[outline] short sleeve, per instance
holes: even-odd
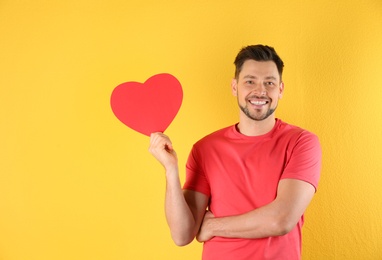
[[[194,145],[189,155],[186,166],[186,180],[183,186],[183,189],[191,190],[203,193],[209,197],[211,193],[210,186],[207,178],[203,169],[203,163],[197,151],[197,149]]]
[[[296,179],[301,180],[309,183],[314,186],[317,191],[317,189],[321,170],[322,152],[318,137],[310,132],[305,131],[301,133],[301,134],[293,147],[289,152],[290,154],[283,173],[281,179],[287,179],[285,178]]]

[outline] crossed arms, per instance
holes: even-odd
[[[250,239],[284,235],[291,231],[295,226],[308,206],[315,192],[315,188],[310,184],[306,182],[294,179],[284,179],[279,182],[277,193],[275,200],[264,206],[240,215],[217,218],[212,213],[206,210],[209,201],[209,197],[199,192],[188,190],[182,190],[179,177],[178,164],[176,153],[172,146],[170,139],[165,135],[160,133],[156,133],[151,135],[149,150],[152,154],[164,167],[166,171],[166,185],[165,208],[166,219],[170,229],[173,240],[179,246],[183,246],[192,242],[195,237],[200,242],[205,242],[216,236],[231,238],[246,238]]]

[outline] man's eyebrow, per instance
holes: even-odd
[[[278,79],[274,76],[268,76],[264,79],[272,80],[276,80]]]
[[[246,75],[242,78],[247,79],[257,79],[257,77],[253,75]],[[278,79],[274,76],[268,76],[264,78],[267,80],[276,80]]]
[[[247,75],[243,77],[244,79],[248,78],[252,79],[256,79],[258,77],[251,75]]]

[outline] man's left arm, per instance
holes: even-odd
[[[315,193],[315,187],[310,183],[296,179],[281,179],[278,186],[276,199],[272,202],[264,206],[240,215],[219,218],[215,218],[211,212],[207,212],[196,240],[200,242],[206,241],[216,236],[230,238],[244,238],[251,239],[285,235],[295,227],[311,201]]]

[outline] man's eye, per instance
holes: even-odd
[[[265,84],[268,86],[271,86],[276,85],[272,82],[266,82]]]
[[[248,84],[253,84],[253,81],[249,81],[251,80],[245,82]]]

